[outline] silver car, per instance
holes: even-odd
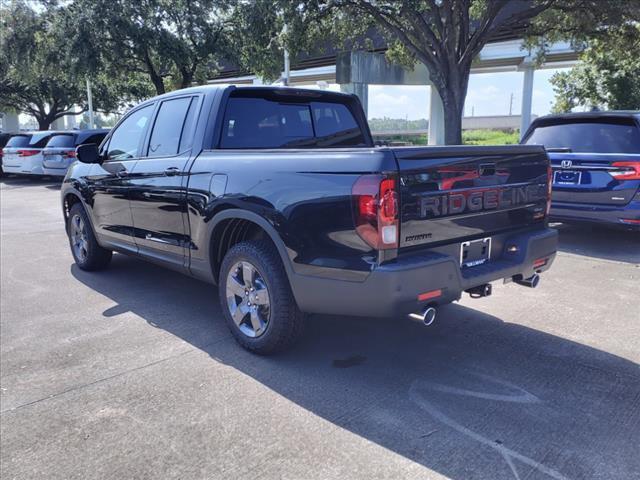
[[[78,145],[85,144],[94,144],[99,145],[109,131],[108,129],[89,129],[87,130],[81,130],[55,133],[49,140],[42,152],[43,158],[43,169],[44,175],[57,176],[64,177],[68,168],[75,159],[75,150]]]
[[[3,150],[3,169],[4,173],[24,174],[33,175],[44,175],[42,150],[52,136],[60,132],[50,131],[39,131],[37,132],[21,132],[11,137]]]

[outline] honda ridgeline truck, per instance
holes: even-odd
[[[392,147],[375,145],[359,102],[355,96],[325,91],[272,87],[203,86],[176,91],[150,99],[127,112],[100,145],[77,146],[77,159],[66,175],[61,192],[64,217],[74,260],[82,270],[97,270],[108,266],[113,251],[134,255],[218,285],[220,302],[227,324],[240,344],[251,351],[268,355],[292,344],[302,330],[304,313],[385,316],[408,314],[429,324],[435,316],[435,308],[459,299],[464,291],[475,297],[491,295],[491,282],[502,279],[533,287],[555,259],[557,233],[547,227],[550,197],[550,164],[543,147],[531,145],[500,146]]]

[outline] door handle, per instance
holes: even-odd
[[[174,176],[179,174],[180,173],[180,169],[177,167],[169,167],[165,169],[164,174],[167,176]]]

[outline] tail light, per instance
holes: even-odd
[[[608,172],[616,179],[619,180],[640,180],[640,161],[622,161],[620,162],[615,162],[611,165],[617,168],[620,170],[613,170]]]
[[[64,153],[64,156],[67,158],[76,158],[76,151],[74,150],[69,150]]]
[[[550,163],[547,168],[547,198],[545,214],[548,217],[550,213],[552,193],[553,171]]]
[[[381,175],[362,175],[354,184],[352,188],[352,197],[354,202],[356,230],[359,235],[368,245],[377,250],[397,248],[398,244],[398,197],[395,178]]]
[[[17,155],[20,157],[27,157],[31,156],[36,155],[41,152],[39,151],[41,150],[24,149],[23,150],[19,150],[17,151]]]

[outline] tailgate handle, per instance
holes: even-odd
[[[492,176],[496,174],[496,164],[494,163],[485,163],[479,165],[478,170],[480,176]]]

